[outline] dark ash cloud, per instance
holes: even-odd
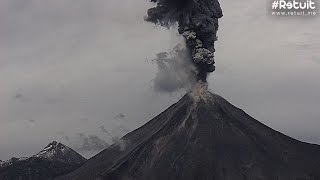
[[[168,27],[177,22],[179,26],[179,32],[185,39],[192,61],[198,69],[197,76],[198,79],[206,82],[207,73],[215,71],[214,60],[214,56],[215,48],[214,43],[217,39],[217,33],[219,25],[217,20],[222,17],[222,10],[218,0],[151,0],[151,2],[155,2],[157,3],[156,7],[151,8],[148,10],[146,20],[157,24],[158,23],[164,26]]]

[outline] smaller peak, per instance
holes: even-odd
[[[48,160],[52,160],[70,163],[72,164],[73,163],[79,164],[83,163],[86,159],[84,158],[79,154],[67,146],[59,142],[55,141],[54,141],[50,143],[44,148],[44,149],[37,154],[32,157],[34,157]]]
[[[65,147],[65,145],[61,143],[56,141],[52,141],[52,142],[48,144],[45,148],[46,149],[50,148],[53,149],[51,148],[58,149],[59,149],[67,147],[66,145]]]
[[[57,141],[53,141],[49,144],[56,145],[59,143]]]
[[[56,141],[53,141],[46,146],[48,147],[50,146],[55,147],[64,147],[66,146],[61,143]]]
[[[51,149],[55,149],[57,147],[58,143],[55,141],[54,141],[50,143],[41,151],[47,151]]]
[[[35,157],[50,158],[55,156],[60,153],[64,153],[66,151],[70,151],[68,147],[64,145],[63,144],[56,141],[52,141],[54,142],[49,143],[44,149],[37,154],[36,153]]]

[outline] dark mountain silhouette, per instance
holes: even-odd
[[[54,141],[37,154],[31,157],[27,158],[11,158],[10,160],[1,162],[0,171],[0,180],[40,180],[53,179],[53,178],[70,172],[74,170],[83,164],[87,160],[76,152],[70,148],[60,143]]]
[[[264,125],[251,117],[219,96],[208,92],[205,84],[201,83],[178,102],[140,128],[126,135],[122,139],[124,147],[120,148],[119,144],[115,144],[89,160],[82,166],[68,175],[58,178],[60,180],[68,179],[81,180],[101,179],[114,180],[240,180],[320,180],[320,146],[301,142],[276,131]]]

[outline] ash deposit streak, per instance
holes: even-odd
[[[223,16],[219,1],[217,0],[151,0],[149,1],[157,3],[156,7],[150,8],[147,13],[146,21],[152,22],[164,26],[168,27],[178,22],[179,28],[179,32],[185,39],[192,61],[197,68],[197,79],[206,82],[207,74],[215,70],[215,65],[214,54],[215,50],[214,43],[217,39],[218,23],[218,19]]]

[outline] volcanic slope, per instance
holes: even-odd
[[[301,142],[276,131],[268,127],[251,117],[240,109],[234,106],[221,97],[208,91],[205,83],[199,83],[192,91],[186,94],[183,98],[143,126],[123,137],[121,144],[116,144],[105,150],[89,160],[82,167],[59,179],[66,179],[85,180],[89,179],[126,180],[239,180],[320,180],[320,146]]]

